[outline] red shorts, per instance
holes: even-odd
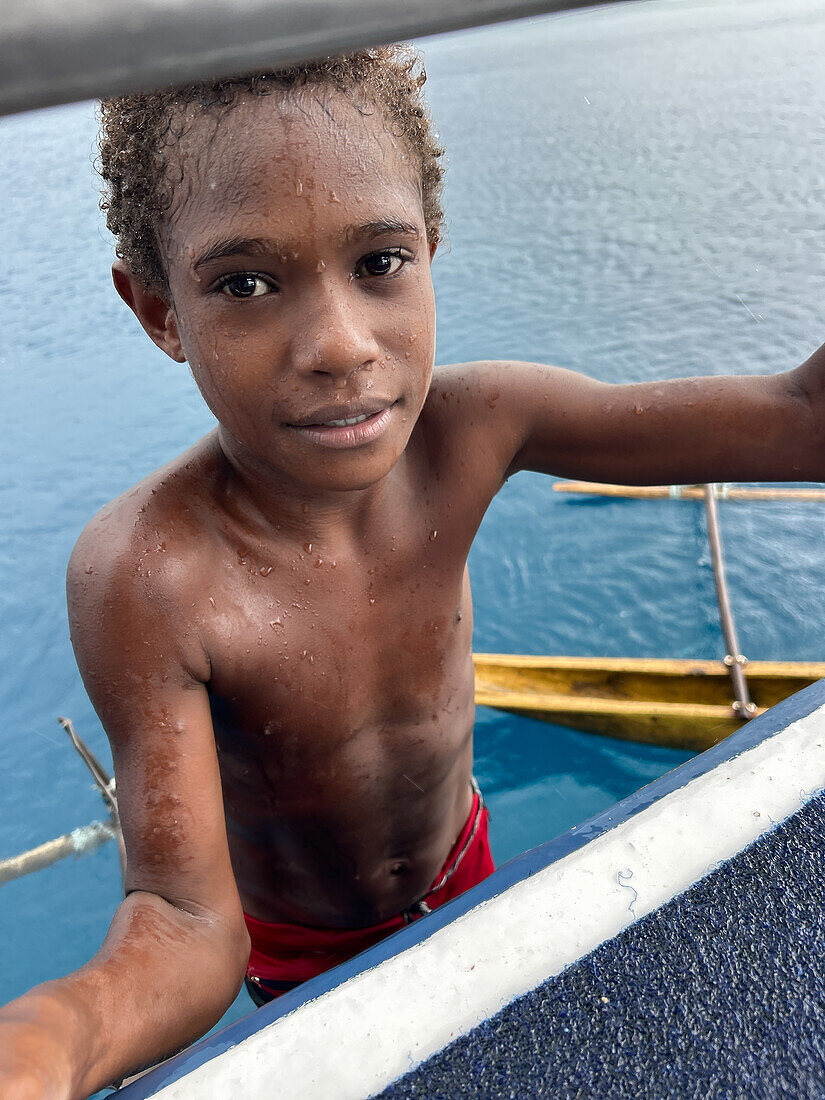
[[[399,915],[375,925],[354,929],[321,928],[291,923],[264,922],[244,914],[252,945],[247,972],[247,987],[253,999],[260,1005],[349,959],[484,880],[494,869],[488,838],[488,811],[475,787],[470,815],[432,886],[423,898]]]

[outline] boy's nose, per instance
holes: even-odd
[[[380,358],[381,350],[365,310],[347,294],[332,294],[326,293],[301,328],[303,333],[294,342],[294,367],[303,374],[316,374],[327,375],[334,379],[345,379],[355,371],[374,364]]]

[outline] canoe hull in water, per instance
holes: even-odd
[[[555,724],[622,739],[701,752],[728,736],[744,723],[734,708],[729,670],[722,661],[627,658],[579,658],[475,654],[476,703]],[[825,662],[753,662],[744,666],[750,692],[758,714],[818,680],[825,679]]]

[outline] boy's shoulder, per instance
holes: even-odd
[[[464,400],[469,401],[483,400],[496,385],[500,385],[514,365],[505,361],[482,360],[440,365],[435,367],[430,388],[429,400],[440,398],[446,403]]]
[[[70,603],[77,592],[86,593],[93,603],[96,592],[103,598],[175,598],[178,603],[197,581],[208,554],[208,536],[210,526],[217,526],[215,500],[216,463],[212,438],[208,436],[172,461],[156,470],[102,508],[87,524],[77,540],[69,561],[68,576]]]
[[[489,361],[485,360],[436,367],[422,415],[423,426],[430,436],[465,454],[478,450],[490,456],[496,455],[507,466],[531,422],[531,399],[546,399],[554,384],[555,369],[518,361]]]
[[[571,372],[539,363],[511,360],[481,360],[435,367],[428,397],[428,406],[433,406],[432,412],[439,410],[450,412],[459,408],[476,410],[483,415],[485,409],[499,417],[503,410],[511,406],[518,408],[527,390],[535,389],[538,381],[543,391],[551,390],[565,379],[575,377]]]

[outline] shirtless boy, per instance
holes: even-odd
[[[473,701],[468,551],[487,507],[507,476],[521,469],[638,484],[747,479],[819,480],[825,473],[825,356],[774,377],[724,377],[609,386],[557,368],[523,363],[478,363],[433,369],[435,316],[430,264],[440,236],[440,152],[422,107],[416,66],[405,51],[389,49],[328,61],[287,75],[114,102],[104,107],[103,172],[109,184],[109,221],[120,239],[115,286],[154,342],[190,370],[219,424],[215,431],[102,511],[85,530],[70,561],[68,587],[73,639],[86,686],[111,740],[128,861],[125,898],[98,955],[77,973],[37,988],[0,1012],[0,1093],[7,1098],[78,1097],[182,1046],[210,1027],[233,1000],[249,967],[258,1000],[333,964],[483,877],[491,868],[484,815],[471,785]]]

